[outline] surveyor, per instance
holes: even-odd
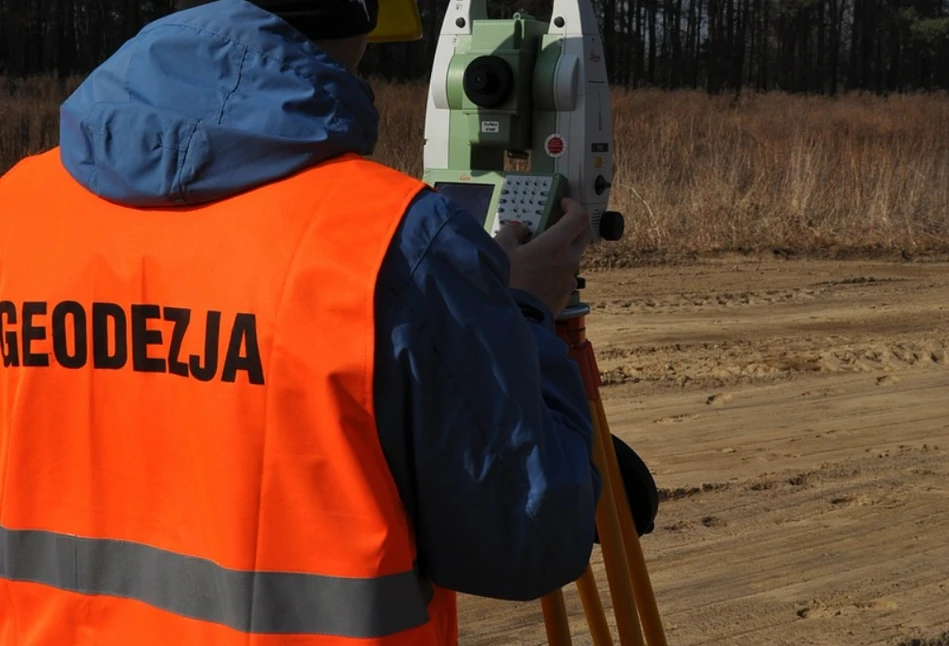
[[[456,643],[456,592],[510,600],[534,600],[579,578],[590,558],[601,478],[591,461],[591,419],[579,371],[555,333],[552,316],[565,305],[591,231],[587,213],[570,199],[560,224],[529,241],[514,227],[492,239],[471,216],[409,176],[367,160],[377,140],[378,116],[369,87],[355,72],[371,32],[398,33],[374,0],[221,0],[189,3],[147,26],[93,72],[62,105],[59,147],[21,161],[0,183],[0,646],[51,644],[314,645],[332,644],[446,646]]]

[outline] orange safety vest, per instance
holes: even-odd
[[[349,154],[272,184],[209,205],[171,209],[134,209],[112,204],[89,193],[66,173],[56,150],[21,161],[0,183],[0,646],[145,646],[174,644],[211,646],[454,646],[457,640],[455,593],[429,585],[417,572],[414,535],[378,439],[373,403],[374,293],[377,273],[400,218],[422,182]]]

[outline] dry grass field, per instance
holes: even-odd
[[[616,90],[614,108],[619,165],[612,205],[627,215],[627,240],[592,250],[587,261],[588,334],[597,351],[604,401],[612,430],[638,450],[653,470],[664,497],[655,531],[642,542],[670,646],[944,646],[949,643],[949,264],[949,101],[945,96],[815,98],[774,95],[711,98],[700,93]],[[0,79],[0,172],[23,155],[55,144],[57,103],[70,86],[43,79],[19,83]],[[516,604],[466,597],[461,602],[461,646],[546,645],[540,603]],[[375,84],[384,133],[375,157],[412,174],[420,175],[425,87]],[[592,643],[575,588],[564,591],[576,645]],[[611,605],[598,549],[593,566],[608,612]]]
[[[752,93],[738,100],[701,93],[615,90],[614,109],[617,172],[611,206],[627,215],[627,240],[595,251],[590,257],[591,266],[623,266],[647,260],[727,251],[844,254],[857,252],[923,254],[949,249],[949,100],[943,95],[878,97],[853,95],[837,99]],[[55,145],[58,127],[57,104],[78,82],[77,78],[62,83],[46,77],[18,81],[0,78],[0,173],[25,154]],[[374,83],[383,132],[375,158],[417,176],[421,175],[425,85]]]
[[[623,266],[657,256],[661,258],[726,251],[822,252],[834,255],[898,251],[915,254],[947,249],[949,238],[949,100],[942,95],[893,97],[853,96],[838,99],[750,93],[737,101],[730,97],[710,97],[702,92],[615,91],[613,103],[617,169],[611,206],[627,215],[626,241],[591,256],[597,266]],[[377,154],[384,161],[412,173],[421,174],[420,145],[423,129],[424,87],[382,85],[378,89],[385,136]]]

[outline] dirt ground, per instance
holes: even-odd
[[[719,259],[678,267],[653,267],[587,274],[586,300],[594,307],[587,324],[604,379],[603,396],[612,431],[635,447],[648,463],[665,495],[654,532],[641,541],[670,646],[710,645],[733,646],[942,644],[949,622],[949,262],[791,261],[768,257]],[[461,645],[546,644],[540,606],[462,597]],[[592,643],[574,585],[564,588],[576,645]],[[611,608],[598,548],[592,560],[605,607]]]

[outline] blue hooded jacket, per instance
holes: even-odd
[[[507,288],[509,266],[506,254],[467,212],[428,189],[411,204],[391,244],[377,280],[375,403],[381,444],[417,535],[420,568],[435,584],[464,593],[511,600],[535,599],[580,577],[593,549],[595,508],[602,484],[591,460],[592,423],[579,372],[554,330],[551,313],[530,295]],[[378,117],[368,85],[342,68],[281,19],[243,0],[221,0],[153,21],[96,70],[61,107],[61,156],[69,174],[95,194],[128,207],[191,205],[217,200],[275,180],[348,151],[369,156],[376,144]],[[546,314],[543,323],[527,322],[518,303],[529,303]],[[354,200],[367,187],[353,187]]]

